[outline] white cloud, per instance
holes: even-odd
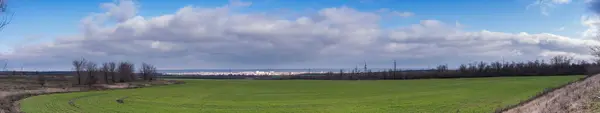
[[[525,8],[530,9],[532,7],[538,7],[543,15],[547,15],[546,16],[550,14],[549,12],[550,10],[558,5],[562,5],[571,3],[571,0],[536,0],[531,4],[529,5]]]
[[[583,59],[587,58],[587,48],[591,45],[600,45],[597,41],[565,37],[551,34],[506,33],[489,31],[464,31],[459,24],[454,25],[435,20],[424,20],[417,24],[389,29],[385,29],[379,26],[381,15],[375,12],[365,12],[346,7],[324,8],[314,13],[291,19],[280,19],[275,15],[248,13],[240,13],[230,10],[232,3],[223,7],[211,8],[183,7],[174,13],[155,17],[130,16],[137,9],[128,9],[136,4],[126,4],[122,1],[105,10],[111,13],[107,16],[92,15],[82,21],[83,33],[71,36],[60,38],[52,42],[14,48],[13,52],[0,54],[0,58],[38,69],[46,67],[69,69],[69,61],[83,57],[96,61],[123,60],[154,63],[160,68],[295,68],[318,67],[350,67],[365,60],[370,62],[372,66],[387,66],[388,61],[396,59],[403,65],[412,66],[443,64],[455,64],[481,60],[487,61],[503,59],[510,60],[524,60],[542,58],[558,54],[567,54]],[[119,20],[115,25],[105,26],[107,19]],[[121,14],[112,12],[129,12]]]
[[[118,22],[123,22],[128,19],[134,17],[137,13],[138,6],[136,4],[133,0],[118,0],[116,4],[114,3],[105,3],[100,6],[107,11],[104,15],[105,16],[111,17],[115,18]]]
[[[463,28],[466,27],[466,26],[457,21],[455,21],[455,27],[459,28]]]
[[[393,11],[387,8],[381,8],[377,10],[374,12],[384,15],[389,15],[394,16],[407,18],[405,17],[411,17],[415,15],[413,12],[403,11]]]
[[[230,5],[234,7],[246,7],[252,5],[252,3],[250,2],[244,2],[240,0],[229,0]]]
[[[597,0],[589,0],[585,1],[588,6],[587,8],[591,11],[592,11],[592,14],[590,15],[585,15],[581,16],[581,21],[582,25],[588,28],[588,29],[582,32],[583,37],[598,40],[600,40],[600,34],[599,36],[600,26],[600,2]]]
[[[396,11],[392,12],[393,14],[398,16],[401,17],[409,17],[414,16],[414,13],[410,12],[401,12]]]
[[[379,9],[375,12],[382,13],[386,13],[390,11],[390,9],[386,8],[381,8]]]
[[[583,32],[582,31],[582,36],[586,38],[594,39],[598,40],[598,34],[600,30],[600,17],[594,15],[590,16],[589,16],[585,15],[587,16],[582,16],[581,19],[582,25],[586,26],[588,29]]]
[[[566,4],[571,3],[571,0],[552,0],[553,3],[558,4]]]
[[[431,20],[425,21],[418,25],[414,25],[410,27],[392,31],[389,37],[394,41],[388,49],[389,54],[398,53],[405,53],[418,54],[423,56],[436,57],[443,57],[444,55],[453,56],[467,56],[471,58],[496,58],[500,56],[513,56],[507,58],[522,59],[531,59],[541,55],[546,51],[556,51],[572,53],[577,56],[585,56],[587,53],[587,48],[591,45],[598,45],[599,43],[595,41],[580,39],[576,39],[550,34],[529,34],[525,33],[515,34],[488,31],[472,32],[468,32],[437,22]],[[400,47],[405,49],[391,48],[391,47]],[[462,59],[457,57],[453,57],[453,59]],[[405,46],[417,46],[410,48]]]
[[[572,56],[574,59],[579,60],[585,60],[594,59],[594,56],[590,55],[583,55],[576,53],[567,52],[561,51],[542,51],[544,52],[540,53],[540,56],[546,57],[561,56]]]

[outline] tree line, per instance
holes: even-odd
[[[386,71],[373,72],[367,69],[366,64],[363,71],[356,68],[347,74],[342,70],[338,73],[331,72],[323,74],[314,74],[298,75],[283,77],[280,78],[285,79],[304,79],[327,80],[387,80],[410,79],[446,78],[461,78],[484,77],[516,76],[549,76],[572,75],[581,75],[597,73],[597,71],[592,68],[598,66],[598,63],[590,63],[584,60],[576,61],[571,57],[563,56],[555,56],[548,60],[537,60],[521,62],[502,62],[498,61],[494,62],[477,62],[461,65],[456,69],[449,69],[447,65],[440,65],[432,69],[416,70],[412,70],[390,69]]]
[[[499,61],[493,62],[478,62],[463,64],[454,69],[450,69],[447,65],[440,65],[434,68],[418,70],[404,70],[395,68],[397,63],[394,60],[394,67],[385,71],[378,71],[376,72],[369,70],[365,62],[363,69],[355,68],[346,73],[347,70],[339,70],[339,72],[315,73],[310,73],[298,75],[281,75],[277,76],[255,75],[223,75],[201,76],[181,76],[180,78],[220,79],[259,79],[282,80],[295,79],[318,80],[393,80],[416,79],[441,78],[461,78],[484,77],[518,76],[549,76],[572,75],[577,75],[594,74],[600,71],[594,68],[599,66],[598,63],[591,63],[583,60],[575,61],[572,57],[562,56],[556,56],[546,60],[538,60],[519,62],[503,62]]]
[[[156,79],[157,71],[156,67],[150,64],[143,63],[139,69],[139,73],[135,73],[135,64],[126,61],[118,62],[106,62],[99,65],[94,62],[83,59],[80,60],[74,60],[72,63],[76,80],[77,85],[91,85],[103,82],[107,84],[114,83],[119,83],[130,82],[135,81],[139,79],[148,81],[152,81]]]

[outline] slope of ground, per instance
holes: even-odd
[[[584,76],[554,76],[550,77],[506,77],[484,78],[450,79],[413,80],[399,81],[386,80],[376,81],[345,81],[289,80],[272,81],[264,80],[187,80],[185,84],[126,90],[69,93],[38,96],[24,99],[21,104],[23,111],[31,113],[107,113],[111,112],[180,113],[217,112],[254,112],[258,113],[271,112],[305,113],[312,112],[332,112],[345,113],[354,112],[367,113],[390,112],[396,113],[401,112],[429,112],[433,113],[452,112],[492,112],[497,108],[517,103],[528,98],[549,87],[555,87],[577,79]]]
[[[596,112],[600,112],[600,104],[598,104],[598,96],[600,89],[600,75],[589,76],[586,80],[576,82],[555,90],[539,97],[531,101],[518,106],[509,110],[503,113],[579,113]]]

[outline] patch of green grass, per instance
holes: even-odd
[[[228,113],[247,112],[262,113],[275,112],[298,113],[372,113],[427,112],[433,113],[456,112],[491,112],[497,108],[517,103],[530,97],[541,91],[545,88],[554,87],[573,81],[584,76],[553,76],[549,77],[506,77],[451,79],[407,80],[403,81],[391,80],[339,81],[305,80],[186,80],[186,84],[135,89],[71,93],[38,96],[24,99],[21,104],[23,111],[29,113],[111,113],[115,112],[160,113],[206,113],[219,112]],[[128,96],[123,104],[118,104],[116,99]],[[74,101],[75,107],[69,104],[69,100],[82,96]]]

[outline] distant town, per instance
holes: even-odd
[[[244,71],[242,72],[183,72],[167,73],[163,73],[163,75],[183,76],[196,76],[215,75],[291,75],[310,74],[312,73],[317,74],[323,74],[328,72],[323,71],[315,72],[311,72],[307,71],[303,72],[286,72],[268,71]]]

